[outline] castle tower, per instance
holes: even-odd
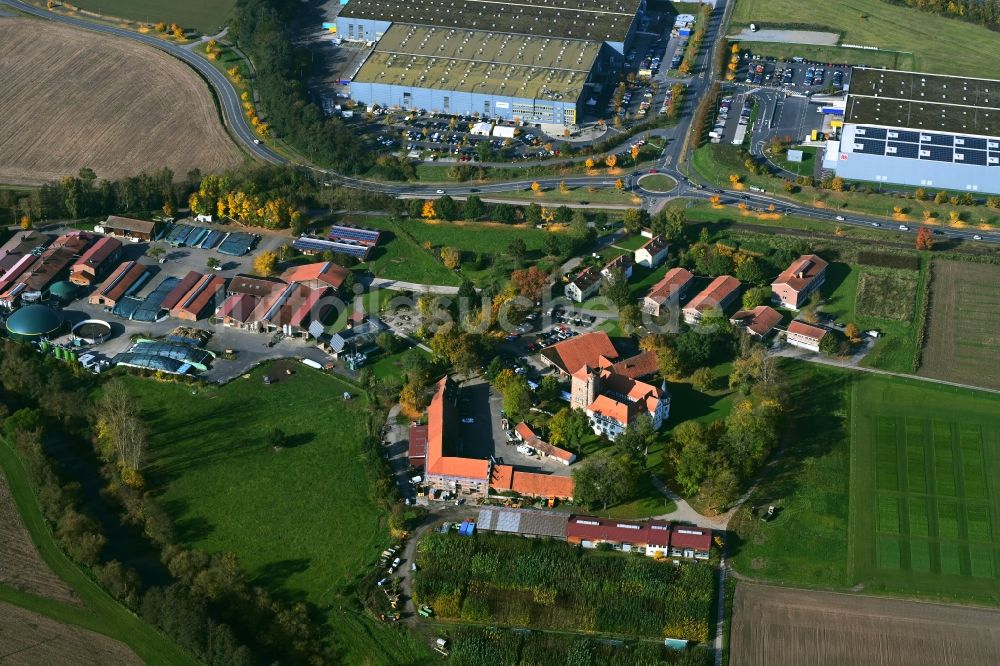
[[[571,408],[585,410],[595,399],[599,391],[599,379],[597,371],[586,366],[583,366],[574,373],[571,378]]]

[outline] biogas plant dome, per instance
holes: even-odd
[[[11,315],[6,322],[7,333],[12,339],[22,341],[29,341],[56,335],[63,326],[64,322],[62,314],[48,306],[35,304],[20,308]]]

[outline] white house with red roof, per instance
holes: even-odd
[[[828,265],[826,261],[814,254],[800,256],[784,271],[778,277],[772,284],[772,303],[791,309],[798,309],[805,303],[809,296],[823,285]]]

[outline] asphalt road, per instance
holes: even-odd
[[[720,0],[711,16],[695,76],[691,77],[686,96],[686,107],[678,124],[663,131],[667,144],[659,161],[657,170],[674,178],[679,184],[671,193],[650,193],[634,186],[639,172],[622,173],[627,188],[635,191],[646,199],[646,205],[653,208],[665,199],[683,197],[706,199],[718,193],[723,205],[737,205],[741,202],[765,208],[771,204],[789,214],[846,225],[898,229],[897,224],[890,224],[882,218],[817,209],[763,194],[709,189],[705,183],[691,181],[680,170],[685,143],[694,109],[715,78],[712,68],[712,53],[729,13],[729,0]],[[238,95],[226,76],[191,50],[156,37],[112,26],[57,14],[14,0],[0,0],[0,5],[6,5],[22,12],[99,33],[112,35],[144,43],[176,57],[196,69],[214,89],[225,121],[233,135],[249,153],[266,162],[278,164],[289,161],[263,144],[255,143],[255,134],[244,117]],[[393,195],[436,197],[442,188],[450,195],[488,194],[530,188],[533,178],[470,186],[462,184],[450,185],[445,188],[407,184],[384,183],[347,176],[311,165],[303,164],[332,182]],[[616,178],[607,176],[582,176],[570,178],[534,179],[544,188],[558,187],[562,181],[571,186],[614,186]],[[981,242],[1000,243],[1000,233],[946,229],[942,234],[949,238],[973,241],[973,235],[981,235]],[[919,225],[915,223],[908,232],[914,233]]]

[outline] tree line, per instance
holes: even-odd
[[[1000,0],[883,0],[890,4],[899,5],[915,8],[920,10],[966,21],[984,26],[992,30],[1000,30]]]

